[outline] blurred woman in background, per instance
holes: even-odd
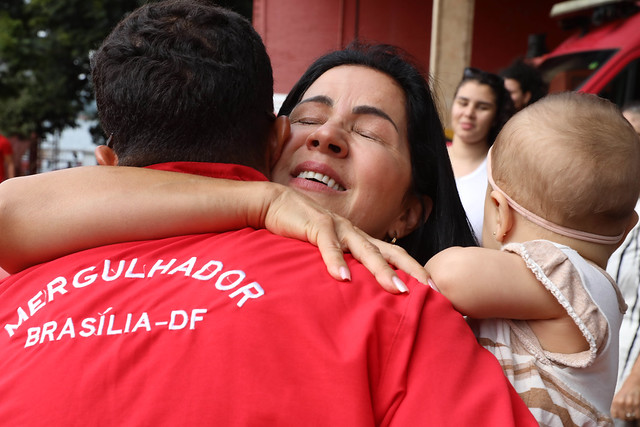
[[[482,228],[484,212],[484,202],[487,184],[486,158],[489,149],[502,127],[515,111],[513,102],[509,93],[505,88],[503,79],[497,75],[474,68],[465,68],[463,77],[456,90],[451,112],[451,122],[454,135],[448,149],[460,198],[477,240],[481,243]]]

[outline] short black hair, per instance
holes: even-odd
[[[412,57],[398,47],[384,44],[371,44],[355,41],[344,49],[329,53],[316,60],[308,69],[294,86],[283,103],[278,115],[288,115],[301,100],[308,88],[325,72],[335,67],[343,65],[360,65],[377,70],[391,77],[402,89],[405,94],[408,138],[412,169],[412,191],[422,200],[421,196],[429,196],[433,202],[432,212],[412,233],[398,240],[398,244],[423,265],[431,256],[450,246],[470,246],[476,244],[456,189],[455,181],[446,147],[446,141],[441,121],[425,75],[416,64]]]
[[[101,124],[107,135],[113,134],[113,146],[121,165],[144,166],[156,163],[179,161],[219,162],[240,164],[264,169],[269,132],[273,122],[273,80],[271,64],[261,38],[246,19],[236,13],[201,0],[168,0],[144,5],[123,19],[107,37],[92,57],[92,77]]]
[[[508,67],[500,71],[500,75],[506,79],[517,80],[523,93],[529,92],[532,96],[527,104],[528,105],[544,97],[548,92],[548,86],[544,81],[541,74],[538,69],[519,58],[511,63]]]

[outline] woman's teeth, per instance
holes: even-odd
[[[323,174],[317,172],[307,171],[303,171],[298,174],[297,178],[301,178],[309,180],[312,180],[323,183],[329,187],[337,191],[345,191],[345,188],[336,183],[336,181],[332,178]]]

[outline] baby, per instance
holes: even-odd
[[[468,317],[480,343],[498,358],[506,374],[541,425],[611,425],[610,408],[616,383],[618,356],[618,331],[626,306],[615,283],[604,271],[609,257],[638,219],[634,209],[640,190],[640,139],[615,105],[591,94],[563,93],[548,96],[519,112],[503,128],[489,154],[488,163],[489,186],[486,198],[482,248],[450,248],[433,257],[426,265],[432,286],[449,298],[456,309]]]

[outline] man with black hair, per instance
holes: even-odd
[[[502,70],[499,74],[504,78],[505,87],[509,92],[513,101],[517,111],[538,100],[547,94],[548,90],[547,84],[543,80],[539,72],[536,68],[520,59],[516,59],[510,66]]]

